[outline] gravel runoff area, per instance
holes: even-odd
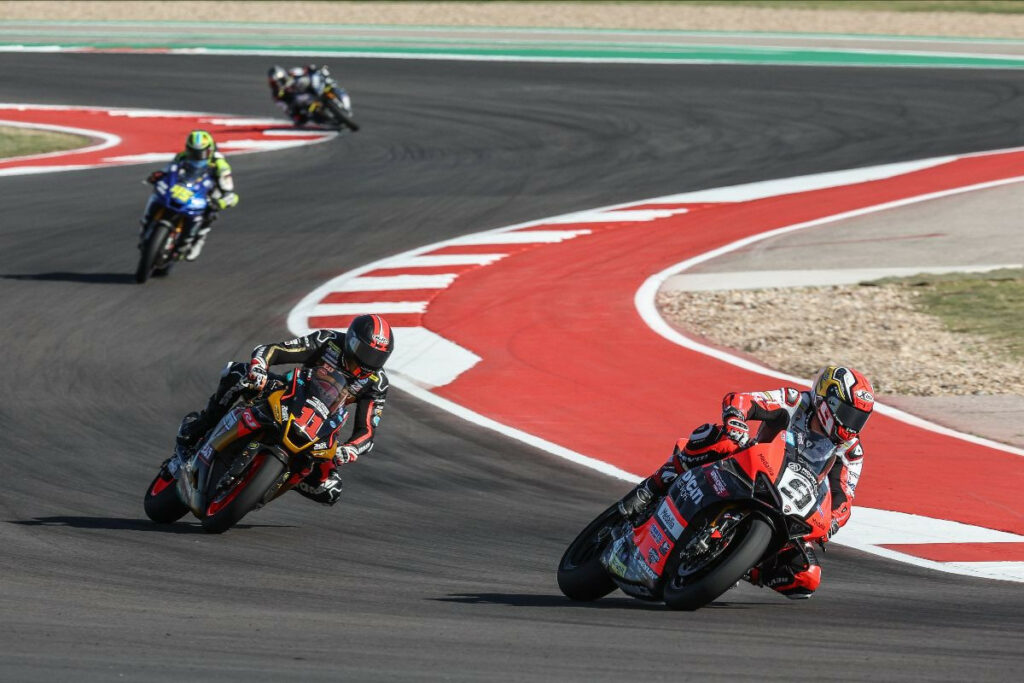
[[[983,337],[950,332],[938,318],[916,311],[913,299],[921,294],[907,287],[889,286],[839,286],[709,292],[659,292],[657,302],[662,313],[670,322],[700,335],[713,344],[735,348],[778,370],[801,377],[811,377],[819,367],[838,361],[862,370],[871,380],[877,393],[916,396],[936,396],[988,394],[1024,394],[1024,364],[993,348]]]
[[[831,33],[1008,38],[1024,38],[1024,14],[1007,14],[948,12],[907,12],[835,9],[831,10],[645,2],[437,2],[254,2],[242,0],[217,2],[148,2],[132,1],[62,2],[46,1],[0,2],[0,20],[95,20],[230,21],[414,25],[549,27]]]

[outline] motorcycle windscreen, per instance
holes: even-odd
[[[822,481],[830,470],[836,456],[836,447],[829,437],[812,432],[790,430],[785,433],[785,438],[787,454],[808,468],[814,475],[818,482]]]

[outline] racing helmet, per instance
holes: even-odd
[[[214,140],[211,134],[202,130],[193,130],[188,135],[186,142],[184,159],[186,163],[195,167],[201,167],[207,164],[211,158],[215,149],[215,145]]]
[[[394,349],[394,336],[390,326],[380,315],[360,315],[353,319],[346,332],[344,341],[343,358],[344,369],[359,379],[382,369]]]
[[[294,79],[286,69],[278,65],[273,65],[268,71],[268,82],[275,92],[279,92],[289,87]]]
[[[831,365],[820,370],[814,380],[812,389],[813,405],[815,413],[828,436],[837,444],[855,438],[865,425],[874,405],[874,398],[872,385],[863,374],[853,368]]]

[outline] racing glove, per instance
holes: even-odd
[[[252,358],[247,375],[244,381],[245,385],[258,391],[262,391],[266,384],[268,376],[268,371],[266,361],[261,358]]]
[[[145,182],[149,184],[155,184],[161,179],[165,176],[165,172],[161,170],[158,170],[153,172],[146,178]]]
[[[341,445],[337,447],[333,460],[336,467],[344,464],[353,463],[358,460],[358,455],[354,447],[346,445]]]
[[[216,201],[218,209],[224,209],[233,207],[238,204],[239,199],[237,194],[233,193],[228,193],[222,197],[218,197]]]
[[[742,447],[748,443],[750,438],[750,430],[743,414],[740,410],[732,406],[728,406],[723,411],[723,424],[727,437],[739,446]]]

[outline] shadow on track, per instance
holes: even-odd
[[[86,273],[64,272],[49,272],[33,274],[8,274],[0,275],[2,279],[39,281],[72,282],[95,284],[136,284],[134,273]]]
[[[172,524],[157,524],[145,519],[116,518],[106,517],[54,516],[50,517],[40,517],[29,520],[7,520],[8,523],[29,526],[68,527],[80,529],[96,529],[134,531],[140,531],[181,534],[186,533],[203,533],[201,525],[197,522],[180,522]],[[289,525],[236,524],[232,529],[273,528],[297,528]]]
[[[434,601],[468,604],[499,604],[517,607],[569,607],[595,609],[633,609],[663,611],[668,611],[664,604],[657,602],[646,602],[626,597],[605,598],[591,602],[577,602],[557,594],[521,594],[499,593],[456,593],[444,598],[430,598]],[[760,608],[773,605],[769,603],[755,603],[715,601],[701,609],[737,609]]]

